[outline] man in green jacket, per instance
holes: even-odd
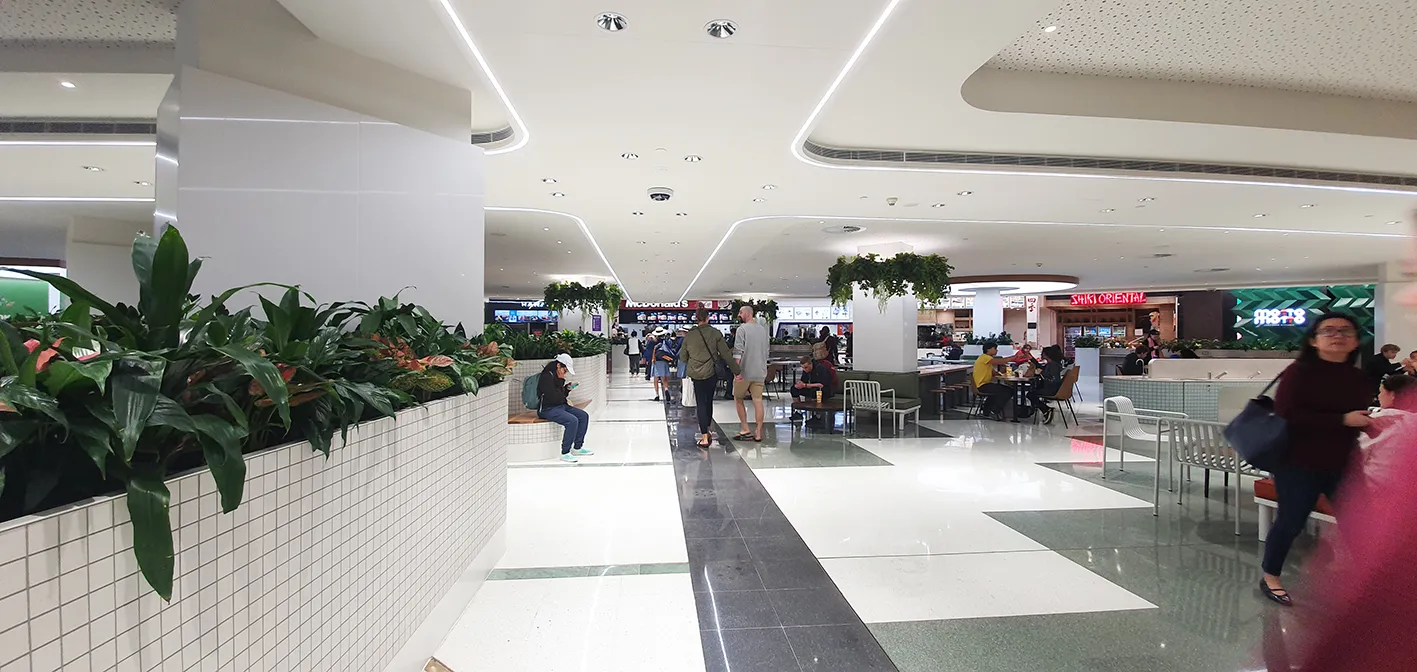
[[[712,406],[718,378],[717,363],[722,361],[736,377],[742,371],[719,329],[709,325],[710,311],[701,306],[696,313],[696,326],[689,330],[684,339],[680,355],[687,364],[688,377],[693,381],[699,426],[699,447],[707,448],[711,443]]]

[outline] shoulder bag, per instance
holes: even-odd
[[[697,330],[710,356],[711,360],[715,366],[715,374],[718,379],[724,379],[731,380],[733,377],[731,370],[723,360],[718,355],[715,349],[709,345],[703,330]]]
[[[1287,373],[1288,368],[1266,386],[1260,394],[1248,402],[1240,414],[1230,421],[1223,433],[1239,456],[1255,468],[1266,471],[1272,471],[1280,465],[1289,446],[1289,437],[1287,421],[1276,413],[1274,400],[1266,393]]]

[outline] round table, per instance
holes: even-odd
[[[997,376],[994,381],[1001,383],[1010,385],[1015,388],[1015,396],[1012,422],[1020,422],[1019,417],[1019,408],[1023,403],[1027,401],[1027,393],[1031,388],[1034,381],[1034,377],[1006,376]],[[1034,409],[1034,413],[1033,418],[1037,419],[1038,409]]]

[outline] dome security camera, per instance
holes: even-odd
[[[648,195],[651,200],[658,202],[664,202],[669,200],[673,194],[673,190],[666,187],[651,187],[648,191]]]

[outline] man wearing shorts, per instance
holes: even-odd
[[[733,385],[733,396],[740,421],[740,431],[734,438],[740,440],[762,441],[765,413],[763,397],[769,348],[769,338],[767,329],[755,319],[754,308],[745,305],[738,313],[742,322],[735,335],[733,349],[742,371],[735,379]],[[756,420],[755,431],[749,432],[744,399],[745,394],[752,394]]]

